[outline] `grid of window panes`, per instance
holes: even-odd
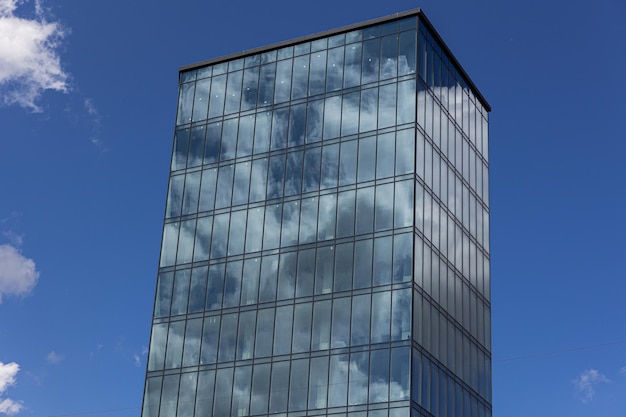
[[[363,414],[409,416],[413,210],[417,19],[413,17],[222,63],[182,74],[176,131],[149,361],[144,415],[243,416],[273,414]]]
[[[429,35],[419,30],[416,15],[199,68],[181,72],[177,118],[142,417],[192,416],[201,417],[337,415],[343,417],[408,417],[411,404],[414,414],[455,416],[468,415],[464,400],[480,415],[490,415],[488,232],[483,230],[488,214],[486,180],[486,114],[453,66],[445,61],[454,78],[446,78],[453,91],[443,100],[444,83],[433,75],[433,49],[424,48]],[[485,273],[477,273],[476,259],[485,263]],[[464,165],[471,154],[474,165]]]
[[[420,24],[418,43],[418,82],[417,103],[415,219],[416,234],[414,259],[415,263],[414,316],[413,338],[417,344],[413,351],[412,399],[418,415],[453,416],[491,416],[491,362],[489,254],[488,155],[488,114],[425,24]]]

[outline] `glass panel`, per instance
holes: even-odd
[[[403,75],[415,73],[416,69],[416,30],[409,31],[400,33],[398,60],[398,74]]]
[[[368,393],[368,382],[369,352],[359,352],[350,354],[349,396],[349,404],[352,405],[363,404],[367,403]]]
[[[306,108],[306,104],[302,103],[291,107],[290,112],[289,133],[288,142],[288,146],[293,146],[302,145],[304,142],[305,130]]]
[[[221,215],[215,216],[213,229],[211,251],[211,258],[217,258],[226,256],[226,247],[228,234],[229,216],[230,218],[229,212]]]
[[[199,126],[192,128],[191,133],[189,148],[189,153],[188,157],[187,166],[190,167],[202,165],[203,159],[205,136],[205,126]]]
[[[250,115],[248,116],[244,116],[239,119],[239,135],[237,141],[237,157],[246,156],[252,154],[252,140],[254,136],[254,115]]]
[[[235,165],[235,171],[234,186],[232,202],[233,206],[242,204],[246,204],[248,201],[248,193],[249,189],[251,162],[245,162],[243,163],[239,163]]]
[[[395,133],[388,133],[390,134],[379,135],[377,139],[376,173],[376,179],[390,177],[394,175],[395,137]],[[399,148],[400,152],[406,152],[401,148]]]
[[[283,247],[297,244],[298,234],[298,226],[300,215],[300,206],[298,201],[294,201],[283,204],[283,215],[281,229],[281,246]]]
[[[161,399],[160,416],[176,416],[176,406],[178,398],[179,384],[180,375],[170,375],[163,378],[163,386],[162,390]]]
[[[287,411],[288,394],[289,384],[289,362],[272,363],[272,370],[270,394],[269,412],[272,413],[283,412]]]
[[[262,260],[260,283],[259,301],[261,302],[272,301],[276,299],[277,273],[278,271],[278,255],[264,257]]]
[[[253,370],[252,391],[250,406],[250,414],[254,415],[267,413],[269,395],[268,395],[270,384],[270,364],[262,364],[258,365],[255,365]]]
[[[296,284],[296,297],[309,296],[313,294],[313,290],[315,269],[315,249],[301,250],[298,255],[297,279]]]
[[[256,114],[256,120],[254,142],[254,153],[260,153],[269,151],[270,138],[271,116],[271,112],[262,112]]]
[[[301,152],[293,152],[288,154],[287,160],[284,190],[284,195],[287,196],[301,194],[302,190],[302,179],[303,157],[304,152],[300,151]]]
[[[249,311],[240,313],[237,346],[237,360],[242,360],[251,359],[253,356],[254,342],[255,338],[256,316],[256,311]]]
[[[185,197],[183,200],[183,208],[182,215],[194,213],[198,211],[198,192],[200,188],[200,172],[194,172],[186,175],[185,180]]]
[[[235,359],[237,328],[237,324],[238,314],[228,314],[222,316],[221,325],[219,344],[218,360],[219,362],[232,361]]]
[[[315,148],[309,148],[305,150],[304,157],[304,165],[303,188],[303,192],[313,191],[320,188],[320,172],[321,150],[320,146]]]
[[[245,252],[253,252],[260,251],[262,247],[263,226],[264,218],[264,207],[251,209],[248,212],[248,217],[246,231],[246,235]]]
[[[392,228],[393,224],[393,204],[394,198],[393,194],[394,188],[392,183],[381,185],[376,187],[375,223],[375,230],[377,231]]]
[[[325,408],[327,403],[326,399],[327,395],[328,377],[328,357],[319,357],[315,358],[311,358],[309,392],[309,398],[308,407],[311,409]]]
[[[190,129],[181,129],[176,131],[174,139],[174,148],[171,163],[171,170],[174,171],[186,168],[188,151],[189,147],[189,139]]]
[[[368,187],[370,188],[358,189],[357,191],[356,224],[356,234],[369,233],[373,232],[374,214],[374,187]]]
[[[393,282],[410,282],[412,279],[412,248],[413,240],[411,234],[402,234],[394,236],[394,261],[393,259],[394,264],[393,269],[394,271]]]
[[[273,112],[272,124],[271,139],[271,148],[272,150],[285,148],[287,145],[288,127],[289,119],[289,108],[281,108],[283,109],[278,109]]]
[[[352,321],[351,330],[351,345],[355,345],[368,344],[370,337],[370,294],[358,296],[352,297],[352,312],[351,317]]]
[[[224,289],[223,307],[233,307],[239,305],[240,297],[241,279],[243,264],[241,260],[236,262],[228,262],[226,265],[226,271]]]
[[[356,289],[370,287],[372,284],[372,253],[373,241],[370,239],[366,240],[355,242],[354,279],[353,287]]]
[[[349,362],[347,353],[343,355],[339,355],[331,356],[330,363],[328,401],[328,407],[341,406],[345,406],[347,399],[347,390]]]
[[[274,309],[266,309],[258,311],[256,334],[255,357],[262,357],[271,356],[272,352],[274,325]]]
[[[334,292],[348,290],[352,287],[352,275],[353,253],[353,243],[344,243],[336,246],[334,282]]]
[[[292,73],[292,69],[293,59],[286,59],[288,60],[279,61],[277,65],[276,76],[276,84],[274,100],[275,103],[279,103],[290,100],[291,81]]]
[[[226,95],[225,114],[235,113],[239,111],[241,99],[241,91],[242,85],[243,71],[237,71],[235,72],[229,72],[228,77]]]
[[[252,366],[247,366],[243,367],[239,367],[235,368],[235,373],[233,393],[231,417],[245,416],[249,415],[250,397],[250,390],[252,371]]]
[[[274,63],[261,66],[260,71],[259,93],[258,98],[258,106],[268,105],[273,103],[274,89],[274,85],[276,69],[276,64]]]
[[[296,260],[297,252],[290,252],[280,255],[279,265],[278,286],[278,300],[293,298],[294,294],[296,277]]]
[[[392,301],[392,332],[391,336],[392,340],[407,340],[410,338],[411,304],[411,296],[410,289],[405,289],[401,290],[397,290],[393,292]]]
[[[230,408],[232,395],[233,381],[233,372],[234,368],[229,368],[225,369],[221,369],[217,370],[215,386],[215,394],[213,416],[216,417],[226,417],[230,416]]]
[[[361,65],[362,43],[354,43],[356,44],[347,45],[345,51],[344,76],[344,88],[354,87],[360,84],[361,72]]]
[[[340,90],[342,86],[343,71],[344,61],[344,50],[343,46],[338,48],[335,48],[328,51],[327,73],[326,90],[327,92],[336,90]]]
[[[403,181],[396,183],[395,194],[394,217],[394,226],[395,228],[412,226],[413,222],[414,186],[414,181]]]
[[[229,206],[231,205],[231,198],[233,182],[234,165],[227,165],[219,168],[218,176],[217,189],[215,208],[217,209]]]
[[[360,113],[360,120],[359,131],[363,132],[375,130],[377,125],[376,125],[378,110],[378,91],[377,87],[372,89],[364,90],[361,92]]]
[[[221,147],[220,158],[222,161],[234,158],[236,153],[237,139],[238,119],[229,119],[224,121],[223,126]]]
[[[162,267],[172,265],[175,263],[177,245],[179,228],[179,223],[167,223],[164,227],[160,260],[160,266]],[[334,223],[333,225],[333,231],[334,229]]]
[[[186,313],[188,300],[190,279],[191,274],[189,269],[185,270],[177,271],[175,275],[174,283],[172,300],[171,315],[177,315]]]
[[[398,34],[393,34],[383,37],[381,40],[381,56],[380,79],[386,79],[396,77],[397,75],[398,47]]]
[[[322,139],[323,117],[323,100],[317,100],[308,102],[307,109],[307,131],[305,139],[306,143],[310,143],[319,141]]]
[[[355,191],[347,191],[338,194],[337,223],[337,237],[349,236],[354,234],[355,206]]]
[[[183,366],[193,366],[199,364],[200,349],[200,345],[202,333],[202,318],[198,319],[189,320],[188,319],[185,334],[183,360]]]
[[[382,285],[391,283],[391,270],[392,248],[392,236],[385,237],[374,239],[374,285]]]
[[[386,350],[380,350],[372,351],[370,356],[369,381],[369,401],[374,403],[379,402],[384,402],[388,401],[389,380],[389,350],[385,349]]]
[[[256,304],[257,300],[259,286],[260,268],[260,258],[255,258],[253,259],[246,259],[244,264],[243,273],[242,288],[241,301],[242,305]]]
[[[225,94],[226,82],[226,75],[219,75],[221,76],[214,77],[212,83],[208,117],[211,118],[219,116],[223,114]]]
[[[350,311],[351,299],[348,298],[333,299],[332,323],[331,348],[339,348],[349,346],[350,336]]]
[[[205,217],[198,219],[197,224],[194,248],[194,252],[193,259],[195,261],[208,260],[209,256],[209,249],[211,241],[212,224],[213,218],[211,217]]]
[[[159,317],[168,316],[170,313],[170,308],[172,297],[172,292],[174,273],[169,271],[168,273],[160,273],[158,277],[157,290],[156,299],[155,300],[154,317]]]
[[[322,147],[322,157],[321,188],[331,188],[337,186],[338,172],[339,146],[338,144],[327,146]]]
[[[341,119],[341,96],[333,96],[335,97],[330,97],[325,100],[324,117],[324,127],[323,136],[324,140],[338,137],[340,133]]]
[[[245,210],[233,212],[230,218],[230,228],[228,242],[228,256],[243,254],[243,245],[246,234],[246,215],[248,214]]]
[[[319,301],[314,303],[313,322],[311,350],[327,350],[330,346],[330,330],[331,308],[331,303],[330,299],[325,301]]]
[[[200,360],[200,364],[208,364],[215,363],[216,361],[218,347],[217,342],[219,337],[220,317],[218,316],[204,318],[204,322],[201,355]]]
[[[167,347],[165,361],[165,368],[168,369],[181,367],[183,341],[185,325],[185,321],[179,321],[170,323],[169,332],[168,330]]]
[[[331,194],[327,195],[320,196],[320,202],[318,220],[318,240],[325,240],[334,238],[335,234],[336,198],[336,194]]]
[[[223,288],[225,264],[215,264],[210,266],[209,270],[207,295],[206,304],[206,309],[208,310],[220,308],[222,304]]]
[[[243,82],[242,96],[241,109],[243,111],[251,109],[255,107],[257,102],[258,85],[259,77],[259,67],[255,67],[253,68],[249,68],[244,71]]]
[[[376,161],[376,137],[372,136],[371,137],[363,138],[358,141],[359,145],[358,158],[358,182],[372,181],[375,177]]]
[[[362,85],[378,80],[379,72],[380,43],[380,39],[371,39],[363,43]]]
[[[182,199],[183,195],[183,189],[185,177],[184,175],[180,175],[171,177],[169,185],[167,202],[166,209],[166,218],[180,216],[181,212]]]
[[[300,244],[313,242],[316,238],[318,210],[318,198],[313,197],[301,201],[301,214],[300,221],[299,242]]]
[[[378,125],[379,129],[392,126],[396,124],[396,84],[388,84],[390,85],[381,86],[379,92]]]
[[[189,298],[188,313],[200,312],[204,309],[206,294],[208,267],[194,268],[192,271]]]
[[[152,378],[147,378],[146,383],[142,411],[142,417],[157,417],[159,409],[162,381],[162,377],[154,377]]]
[[[339,185],[347,185],[356,183],[357,165],[357,141],[341,142],[339,173]]]
[[[250,184],[251,182],[249,201],[254,202],[260,201],[265,199],[266,193],[266,188],[268,164],[268,158],[264,158],[262,159],[256,159],[252,161],[252,170]]]
[[[292,353],[304,352],[310,351],[311,332],[312,303],[306,303],[304,304],[297,304],[295,307],[293,332]]]
[[[165,351],[168,328],[167,322],[162,324],[157,324],[153,325],[152,330],[148,363],[148,371],[160,370],[164,368]]]
[[[343,101],[341,117],[342,118],[341,125],[341,133],[343,136],[355,134],[358,132],[359,118],[359,114],[360,94],[358,93],[347,94],[343,96]]]
[[[200,192],[199,210],[200,212],[204,211],[213,210],[214,206],[216,187],[217,174],[218,172],[216,168],[202,171],[202,176]]]
[[[291,366],[291,372],[289,394],[289,410],[305,410],[307,407],[307,395],[308,387],[309,359],[293,360]]]
[[[309,83],[309,96],[319,94],[324,92],[324,86],[326,75],[326,51],[322,51],[316,52],[311,55]]]
[[[286,155],[278,155],[270,158],[269,173],[268,178],[267,199],[282,197],[283,193],[283,187],[285,164]]]
[[[305,97],[307,93],[307,87],[309,71],[309,55],[303,55],[295,58],[293,68],[293,78],[291,95],[292,95],[291,99],[296,99]]]
[[[177,125],[183,124],[191,122],[192,108],[193,104],[194,88],[194,83],[188,83],[180,85],[178,104],[177,121]]]

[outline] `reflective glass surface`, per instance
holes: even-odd
[[[415,15],[182,72],[142,416],[179,416],[218,417],[278,414],[293,417],[316,415],[395,417],[491,415],[491,367],[487,111],[428,26]]]

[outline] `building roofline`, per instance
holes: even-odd
[[[457,69],[466,80],[468,84],[487,111],[491,111],[491,107],[452,52],[448,47],[427,17],[421,8],[414,9],[341,27],[320,32],[247,50],[183,66],[179,68],[179,72],[185,71],[253,55],[284,47],[331,36],[337,34],[367,27],[406,17],[417,16],[420,22],[425,23],[429,30],[439,43],[443,50],[449,56],[450,60]]]

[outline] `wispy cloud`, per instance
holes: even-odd
[[[46,358],[47,362],[52,364],[56,364],[59,363],[64,360],[64,357],[56,352],[54,351],[50,351],[52,352],[49,352]]]
[[[4,414],[10,416],[17,414],[23,407],[22,403],[8,398],[3,398],[8,387],[16,384],[16,376],[19,371],[19,366],[17,363],[13,362],[6,364],[0,361],[0,415]],[[0,0],[0,7],[2,7],[2,0]]]
[[[621,375],[626,376],[626,366],[624,366],[619,370],[621,371],[619,371]]]
[[[596,385],[600,383],[607,383],[611,381],[608,378],[594,369],[588,369],[581,373],[579,377],[572,381],[576,389],[581,396],[581,400],[583,403],[587,403],[591,401],[594,397],[596,392],[595,389]]]
[[[5,104],[17,104],[34,112],[42,111],[37,102],[43,91],[50,90],[61,92],[68,92],[68,75],[63,69],[58,51],[62,40],[67,31],[57,22],[48,21],[40,0],[35,0],[33,13],[28,17],[17,16],[17,9],[22,0],[0,0],[0,92]]]
[[[1,304],[3,295],[25,295],[31,292],[39,278],[40,274],[37,270],[34,260],[23,256],[17,248],[9,244],[4,244],[0,246],[0,302]]]

